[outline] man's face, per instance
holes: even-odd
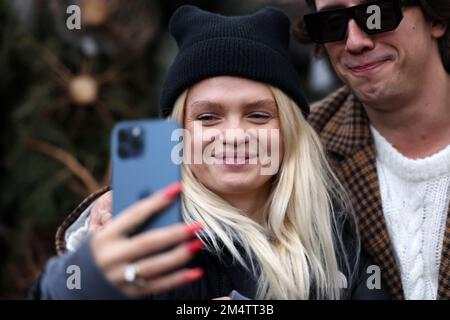
[[[358,26],[354,20],[349,20],[347,34],[345,40],[325,44],[325,48],[338,75],[352,90],[363,103],[390,101],[397,96],[415,92],[422,85],[424,68],[433,68],[429,64],[441,60],[437,59],[430,59],[430,55],[439,55],[437,47],[436,37],[444,33],[430,22],[425,20],[421,10],[418,6],[402,7],[404,17],[397,29],[392,31],[369,36]],[[316,0],[316,6],[318,11],[324,10],[331,7],[349,7],[365,2],[360,0]]]

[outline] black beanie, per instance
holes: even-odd
[[[300,83],[298,75],[288,57],[289,35],[290,22],[288,18],[281,10],[270,7],[262,9],[251,15],[237,16],[224,16],[208,12],[194,6],[186,5],[177,9],[171,18],[169,24],[169,30],[177,42],[179,51],[166,77],[163,87],[160,102],[161,112],[164,117],[169,116],[179,95],[187,88],[202,80],[216,76],[236,76],[266,83],[278,88],[287,94],[300,108],[306,118],[309,113],[309,107],[300,90]]]

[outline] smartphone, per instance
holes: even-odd
[[[111,145],[112,161],[113,216],[117,215],[136,202],[175,182],[179,182],[181,177],[181,170],[180,165],[173,157],[175,148],[181,142],[172,140],[172,133],[180,128],[177,122],[166,120],[142,120],[138,121],[126,121],[120,122],[113,128]],[[164,211],[155,215],[135,232],[136,233],[151,229],[159,228],[182,222],[180,196]]]

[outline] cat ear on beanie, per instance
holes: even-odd
[[[161,113],[165,118],[171,114],[175,101],[182,92],[196,83],[208,78],[219,76],[235,76],[257,81],[272,85],[283,91],[295,101],[306,118],[309,112],[309,107],[300,89],[300,81],[295,68],[288,58],[290,20],[280,9],[268,7],[262,9],[253,14],[237,16],[226,16],[209,12],[188,4],[177,9],[171,18],[169,24],[170,32],[177,42],[179,51],[173,63],[169,69],[161,92],[160,103]]]
[[[178,8],[173,14],[169,22],[169,30],[170,34],[174,37],[177,43],[179,48],[183,48],[185,43],[190,44],[198,34],[201,34],[202,29],[208,28],[215,23],[215,17],[208,12],[191,5],[185,5]]]

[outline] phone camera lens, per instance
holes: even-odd
[[[118,150],[119,157],[122,158],[128,158],[130,155],[128,150],[124,146],[120,146]]]
[[[133,150],[138,151],[142,148],[142,142],[140,138],[133,138],[131,141],[131,146]]]
[[[123,158],[127,158],[138,157],[142,154],[142,150],[144,146],[143,139],[143,131],[141,127],[137,126],[134,126],[123,129],[118,130],[118,151],[119,157]]]
[[[121,129],[118,134],[119,140],[120,142],[124,142],[128,140],[129,138],[129,132],[128,134],[127,130]]]

